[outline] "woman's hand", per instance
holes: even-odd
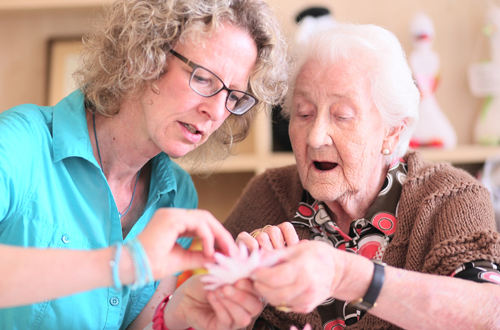
[[[210,212],[202,210],[193,210],[170,208],[164,208],[156,211],[149,223],[144,230],[138,237],[141,242],[148,257],[153,273],[154,278],[158,279],[180,271],[191,269],[201,268],[205,263],[213,261],[213,256],[215,251],[214,244],[226,255],[231,255],[238,250],[236,245],[231,235],[222,225]],[[175,242],[180,236],[189,237],[200,237],[202,244],[202,251],[185,250]]]
[[[257,290],[271,305],[285,307],[289,310],[300,313],[309,313],[328,298],[332,297],[337,288],[344,277],[346,257],[347,253],[334,249],[328,244],[317,241],[303,241],[293,246],[269,252],[279,259],[278,265],[268,268],[261,268],[255,271],[251,277],[254,281],[254,285]]]
[[[276,226],[267,225],[263,228],[254,230],[251,234],[244,232],[239,234],[236,240],[237,243],[243,242],[250,251],[260,248],[267,250],[272,250],[294,245],[298,243],[299,239],[294,227],[290,222],[284,222]]]
[[[261,301],[250,280],[241,280],[233,285],[226,285],[214,291],[208,291],[203,289],[203,283],[199,282],[202,275],[196,275],[191,277],[179,287],[165,307],[164,318],[167,328],[172,330],[192,327],[196,329],[219,330],[239,329],[249,325],[253,318],[260,314],[265,304]]]

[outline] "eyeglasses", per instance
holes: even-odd
[[[190,61],[190,60],[173,50],[169,52],[185,63],[193,69],[189,81],[189,85],[192,90],[203,97],[210,97],[215,95],[225,89],[228,93],[225,104],[227,110],[236,115],[242,115],[251,109],[257,102],[256,98],[250,94],[242,91],[229,89],[217,75],[205,68]]]

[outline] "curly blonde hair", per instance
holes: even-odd
[[[169,51],[178,41],[183,42],[188,38],[196,38],[201,40],[220,30],[222,24],[227,23],[247,31],[253,39],[257,47],[258,57],[250,77],[247,91],[255,96],[259,101],[252,110],[241,116],[231,114],[223,125],[215,131],[205,144],[196,149],[195,157],[199,162],[209,159],[223,159],[230,154],[233,143],[243,140],[248,134],[255,113],[280,102],[286,92],[287,70],[286,45],[279,23],[271,9],[264,0],[116,0],[105,12],[104,17],[94,30],[84,38],[84,47],[82,53],[82,66],[75,74],[78,85],[84,94],[87,103],[91,104],[93,110],[105,116],[113,116],[119,112],[121,103],[125,96],[145,89],[148,81],[159,79],[167,68],[167,59],[170,55]]]

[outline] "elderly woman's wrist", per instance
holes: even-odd
[[[332,296],[338,299],[349,301],[357,299],[364,296],[368,289],[372,280],[374,268],[373,262],[364,257],[350,253],[344,252],[342,251],[343,268],[339,279],[337,283]]]

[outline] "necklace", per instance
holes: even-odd
[[[120,218],[126,215],[130,209],[133,203],[137,186],[138,180],[141,170],[139,170],[137,174],[133,191],[132,197],[128,206],[124,213],[119,212],[118,210],[119,216]],[[96,145],[96,149],[97,149],[100,166],[101,170],[104,172],[99,148],[96,130],[95,119],[95,111],[93,114],[93,122],[94,134]]]

